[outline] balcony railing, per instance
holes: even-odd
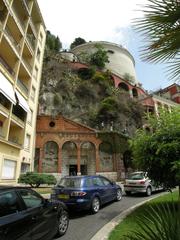
[[[21,80],[17,79],[17,84],[23,92],[27,95],[28,95],[28,88],[26,86]]]
[[[12,118],[14,121],[15,122],[22,128],[24,128],[25,124],[21,119],[14,114],[12,114]]]
[[[18,21],[18,23],[23,31],[23,34],[25,32],[25,28],[26,26],[25,25],[26,21],[23,21],[15,8],[16,7],[13,7],[13,11],[15,14],[16,18]]]
[[[22,147],[22,144],[20,143],[18,138],[16,137],[9,137],[8,141],[14,145],[14,144],[19,147]]]
[[[31,75],[32,70],[32,66],[31,66],[29,62],[28,64],[28,61],[23,58],[23,61],[27,69],[28,69]]]
[[[19,54],[20,50],[20,44],[17,42],[16,41],[13,37],[12,33],[11,32],[7,26],[6,27],[5,32],[13,45]]]
[[[13,76],[15,75],[15,72],[13,70],[4,59],[0,54],[0,63],[6,68],[9,73]]]
[[[36,41],[34,37],[32,36],[34,35],[28,34],[27,33],[26,37],[28,41],[28,43],[29,43],[31,48],[32,48],[33,51],[35,51],[35,47]]]
[[[7,117],[9,114],[9,110],[0,103],[0,109]]]

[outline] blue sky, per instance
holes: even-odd
[[[127,48],[134,57],[136,64],[136,71],[139,82],[143,84],[143,88],[150,91],[165,87],[173,83],[169,81],[165,75],[165,67],[159,64],[154,65],[147,63],[141,61],[139,52],[139,48],[142,44],[142,40],[131,28],[132,19],[141,17],[143,13],[141,10],[141,5],[147,3],[147,0],[73,0],[53,0],[53,5],[51,0],[38,0],[39,5],[45,22],[46,28],[51,31],[54,35],[58,35],[63,45],[63,48],[68,49],[70,44],[78,37],[84,38],[87,41],[108,41],[120,44]]]

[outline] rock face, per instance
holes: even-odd
[[[56,115],[61,114],[66,117],[89,126],[96,129],[101,129],[121,132],[131,135],[142,123],[142,107],[137,102],[137,100],[132,99],[124,92],[114,87],[114,83],[110,71],[98,71],[87,65],[80,68],[75,67],[76,62],[69,61],[62,58],[61,54],[56,54],[56,56],[48,56],[44,61],[40,91],[39,102],[39,115]]]

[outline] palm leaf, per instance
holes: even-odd
[[[144,16],[141,18],[135,19],[133,23],[134,29],[143,36],[143,43],[145,43],[140,51],[141,56],[143,60],[148,62],[155,63],[162,62],[168,63],[168,68],[167,72],[170,79],[175,79],[176,82],[180,76],[180,61],[179,57],[180,49],[180,4],[179,0],[148,0],[148,4],[144,5],[143,8]]]
[[[139,228],[126,235],[125,235],[123,239],[128,240],[161,240],[179,240],[180,238],[180,220],[178,211],[177,204],[176,204],[172,202],[171,203],[167,203],[155,204],[148,206],[147,206],[146,210],[135,219],[139,227]]]

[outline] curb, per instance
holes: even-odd
[[[156,196],[155,196],[151,198],[137,204],[129,208],[118,215],[114,218],[108,223],[103,226],[90,240],[107,240],[111,231],[121,222],[122,222],[124,218],[128,215],[134,210],[145,203],[162,195],[168,194],[170,192],[164,192]]]

